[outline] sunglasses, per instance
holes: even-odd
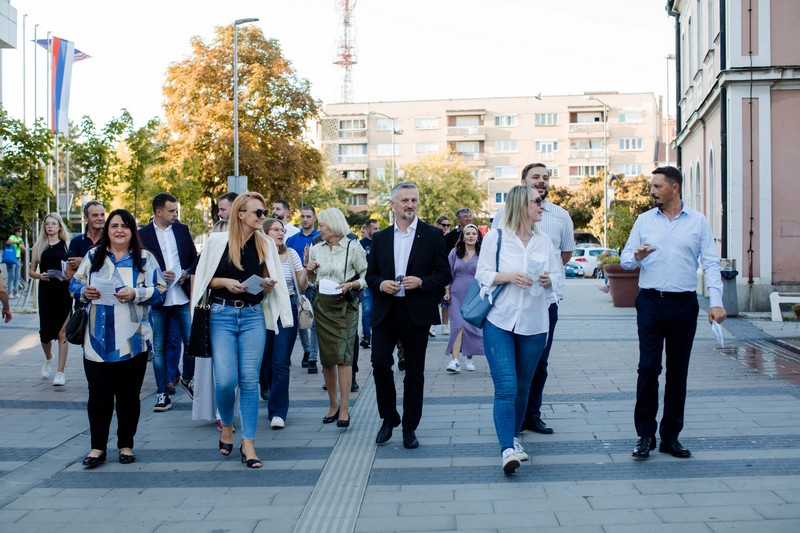
[[[449,223],[441,223],[439,224],[443,227],[449,227],[447,228],[451,227],[451,224]]]
[[[542,206],[543,204],[543,199],[541,198],[537,198],[535,201],[535,202],[537,205],[538,206]]]
[[[245,210],[241,210],[245,212],[250,212],[255,214],[257,218],[266,217],[269,213],[270,212],[266,209],[257,209],[253,210],[249,210],[251,211]]]

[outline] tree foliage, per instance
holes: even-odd
[[[312,181],[323,174],[320,153],[303,138],[307,122],[318,116],[319,104],[310,96],[310,83],[306,80],[298,79],[289,61],[283,57],[277,41],[265,37],[259,28],[250,26],[239,28],[238,56],[239,60],[239,149],[240,175],[248,175],[248,189],[259,191],[269,198],[283,198],[295,202]],[[199,179],[204,193],[213,198],[227,190],[227,176],[233,175],[233,26],[217,27],[212,43],[207,43],[197,36],[191,39],[192,52],[189,57],[170,66],[163,89],[166,119],[171,138],[167,155],[173,168],[180,168],[187,159],[197,166]]]
[[[80,137],[70,139],[68,147],[72,154],[72,163],[78,166],[81,170],[80,189],[84,194],[107,205],[114,196],[114,188],[117,183],[116,167],[120,164],[117,152],[117,147],[120,137],[130,125],[131,117],[125,110],[120,117],[110,119],[108,123],[100,129],[96,127],[94,122],[88,115],[82,118],[80,126]]]
[[[124,139],[124,152],[119,157],[120,164],[119,173],[119,178],[123,188],[123,197],[127,200],[126,204],[127,208],[140,223],[144,222],[151,212],[151,198],[160,191],[160,184],[155,180],[157,168],[165,162],[164,154],[165,143],[158,140],[157,135],[160,124],[158,118],[153,118],[144,126],[136,128],[132,125],[132,121],[128,121]]]

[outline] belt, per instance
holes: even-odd
[[[237,308],[251,307],[252,306],[261,305],[261,302],[254,303],[250,303],[240,300],[236,300],[226,299],[219,297],[213,297],[210,302],[220,304],[226,306],[231,306]]]
[[[661,291],[655,289],[651,289],[643,288],[641,291],[651,296],[666,299],[684,298],[691,297],[696,297],[696,291],[673,292],[669,292]]]

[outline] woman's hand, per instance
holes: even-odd
[[[495,285],[505,283],[512,283],[517,286],[524,289],[533,285],[533,282],[528,274],[524,272],[501,272],[496,275],[495,280]]]
[[[136,294],[136,290],[131,287],[125,287],[117,291],[114,295],[120,303],[130,303],[134,301]]]
[[[86,286],[84,292],[84,298],[88,300],[96,300],[100,298],[100,294],[99,290],[92,286]]]
[[[346,282],[337,286],[337,289],[339,289],[342,291],[342,295],[346,294],[351,290],[353,289],[353,282]]]
[[[218,280],[220,281],[224,289],[233,294],[240,294],[246,292],[246,287],[238,281],[234,279],[228,278],[222,278]]]
[[[446,290],[445,295],[444,293],[444,298],[443,298],[445,302],[449,302],[450,300],[450,294],[449,290]]]
[[[306,268],[309,272],[313,273],[314,272],[319,268],[319,264],[315,261],[311,260],[306,262]]]
[[[543,274],[539,275],[538,279],[538,283],[543,287],[546,288],[550,288],[552,285],[552,281],[550,277],[548,272],[544,272]]]
[[[48,273],[43,273],[39,275],[39,280],[42,281],[48,281],[50,278]]]
[[[269,294],[275,285],[276,285],[277,281],[271,278],[265,278],[265,279],[260,285],[264,290],[265,294]]]

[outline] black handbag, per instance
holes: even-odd
[[[209,291],[208,288],[196,307],[195,307],[191,325],[189,343],[187,351],[187,355],[195,357],[208,358],[212,357],[210,327],[210,316]]]
[[[88,304],[81,304],[74,309],[65,327],[66,338],[69,343],[76,345],[84,345],[85,334],[88,323]]]

